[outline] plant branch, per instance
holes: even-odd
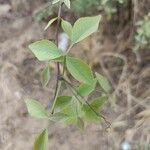
[[[66,52],[66,56],[67,55],[73,46],[73,44],[71,44]]]
[[[110,128],[111,127],[111,123],[102,115],[96,112],[88,102],[87,100],[85,100],[85,98],[79,94],[79,92],[72,85],[70,82],[63,78],[62,79],[65,83],[67,83],[67,85],[69,85],[70,89],[73,90],[72,92],[77,99],[77,100],[79,100],[80,103],[82,103],[82,101],[78,97],[77,95],[79,95],[81,99],[81,98],[85,100],[85,102],[89,107],[97,116],[103,118],[104,121],[105,121],[105,123],[109,126],[107,128]],[[75,91],[73,92],[73,91]],[[75,92],[75,93],[74,93]]]
[[[58,14],[58,17],[56,29],[55,41],[57,46],[58,46],[59,40],[59,30],[61,18],[62,7],[63,3],[60,3]],[[57,74],[59,77],[60,73],[60,64],[58,61],[57,66]],[[58,81],[58,80],[57,79],[57,81]]]
[[[56,102],[57,98],[60,88],[61,84],[59,83],[60,69],[60,64],[61,63],[57,62],[57,71],[56,84],[54,96],[53,100],[54,98],[54,100],[51,112],[53,114],[54,113],[54,109]],[[61,18],[62,7],[63,3],[60,3],[58,14],[58,17],[56,29],[55,41],[57,46],[58,46],[59,38],[59,30]]]

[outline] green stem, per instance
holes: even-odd
[[[57,66],[57,72],[56,85],[55,89],[54,98],[53,97],[54,100],[51,113],[53,114],[54,112],[54,110],[57,98],[60,88],[61,84],[59,80],[60,74],[61,74],[60,71],[60,64],[58,61]],[[56,29],[56,33],[55,37],[56,35],[55,40],[57,47],[58,45],[58,41],[59,43],[58,38],[59,34],[59,30],[61,18],[62,7],[63,3],[60,3],[58,14],[58,17]]]
[[[63,71],[62,75],[64,76],[66,68],[66,56],[64,56],[63,65]]]
[[[51,113],[52,114],[54,114],[54,111],[57,99],[60,89],[61,85],[61,82],[58,82],[58,87],[56,91],[56,95],[52,106]]]
[[[65,54],[63,62],[63,71],[62,75],[64,76],[66,68],[66,61],[67,55],[70,50],[73,46],[73,44],[71,44]]]
[[[71,44],[66,52],[66,56],[67,55],[73,46],[73,44]]]

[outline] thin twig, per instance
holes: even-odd
[[[63,76],[64,76],[66,68],[66,60],[67,56],[66,58],[67,54],[73,46],[73,44],[71,44],[65,54],[63,62]]]
[[[66,68],[66,56],[64,56],[63,65],[63,71],[62,75],[64,76]]]
[[[89,101],[85,101],[86,103],[93,112],[99,117],[103,118],[103,119],[108,126],[107,128],[110,128],[111,127],[111,123],[102,115],[96,112],[93,108],[88,102]]]
[[[54,111],[57,99],[61,85],[61,82],[58,82],[58,84],[56,92],[54,101],[52,107],[51,114],[54,114]]]
[[[54,100],[51,112],[53,114],[54,113],[54,109],[56,102],[58,94],[60,89],[61,83],[59,83],[60,81],[59,82],[60,72],[60,64],[61,63],[57,62],[57,72],[56,81],[56,85],[55,89],[54,98],[53,97]],[[56,31],[55,41],[57,46],[58,46],[59,38],[59,29],[61,18],[62,7],[63,3],[60,3],[58,14],[58,18],[57,22]]]

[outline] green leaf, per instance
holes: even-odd
[[[37,101],[32,99],[29,99],[25,101],[26,103],[27,108],[29,113],[32,117],[41,118],[48,118],[48,114],[44,107],[42,106],[44,105],[40,105],[42,104]]]
[[[61,24],[62,28],[67,35],[71,38],[72,34],[72,26],[69,22],[62,19],[62,20]]]
[[[92,92],[94,91],[96,84],[96,79],[94,83],[93,81],[93,85],[89,85],[82,83],[81,84],[77,90],[79,95],[82,96],[87,96]]]
[[[71,57],[67,57],[66,61],[67,67],[68,70],[73,77],[77,80],[81,82],[89,85],[92,84],[92,86],[95,81],[94,80],[93,74],[89,66],[84,62],[82,60]]]
[[[64,60],[64,56],[61,56],[55,59],[52,60],[55,62],[63,62]]]
[[[48,133],[47,129],[44,129],[38,136],[35,141],[34,146],[34,150],[47,150],[48,148]]]
[[[73,44],[77,43],[82,40],[89,36],[90,35],[98,30],[99,23],[101,19],[101,18],[100,14],[99,16],[89,17],[85,17],[78,19],[75,23],[73,27],[72,34],[72,42]]]
[[[63,0],[53,0],[52,4],[55,4]]]
[[[96,76],[98,81],[100,85],[103,89],[104,91],[108,93],[111,89],[110,85],[108,81],[105,77],[98,73],[96,73]]]
[[[69,116],[63,113],[59,112],[51,115],[50,116],[50,120],[55,122],[62,121],[67,120],[65,119]]]
[[[55,108],[59,108],[62,109],[70,103],[72,99],[72,97],[68,96],[60,96],[58,97],[57,98]]]
[[[54,4],[60,2],[64,2],[64,3],[70,10],[70,0],[53,0],[52,4]]]
[[[64,123],[68,124],[68,125],[72,124],[76,124],[77,119],[77,115],[76,108],[74,107],[77,107],[72,104],[71,104],[62,109],[62,113],[66,114],[67,116],[64,121]]]
[[[83,116],[86,120],[94,122],[93,121],[95,122],[99,121],[100,117],[98,115],[96,111],[95,113],[95,110],[88,105],[86,104],[85,103],[82,107],[82,111],[84,112],[84,116]]]
[[[81,104],[79,103],[78,102],[75,98],[76,97],[73,97],[71,102],[68,104],[70,105],[68,105],[61,110],[61,112],[67,115],[67,116],[64,121],[64,123],[68,124],[68,125],[72,124],[76,124],[77,123],[77,119],[80,115],[81,108]]]
[[[77,126],[80,128],[78,129],[84,130],[84,122],[79,116],[77,119]]]
[[[68,8],[69,10],[70,8],[70,0],[63,0],[63,1]]]
[[[108,98],[107,96],[101,96],[103,97],[99,97],[92,101],[90,105],[94,110],[98,111],[98,109],[102,107],[104,105]]]
[[[38,60],[42,61],[46,61],[58,58],[63,55],[61,53],[59,50],[56,45],[52,42],[48,40],[40,40],[42,41],[38,41],[29,45],[29,47],[32,52],[37,58]]]
[[[44,88],[45,87],[46,87],[50,79],[50,74],[49,67],[45,67],[47,68],[44,68],[41,74],[41,82]]]
[[[77,120],[77,117],[74,115],[75,116],[71,115],[67,117],[64,121],[64,123],[68,125],[72,125],[76,124]]]
[[[43,29],[46,30],[59,18],[57,17],[52,19],[48,22],[48,23],[46,27]]]

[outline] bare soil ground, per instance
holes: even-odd
[[[106,130],[106,126],[105,121],[100,125],[87,124],[86,130],[82,132],[72,126],[67,128],[65,125],[55,124],[50,124],[46,121],[33,119],[28,114],[25,106],[24,99],[30,96],[42,102],[45,106],[49,105],[49,101],[54,93],[53,89],[55,82],[55,69],[52,69],[51,81],[48,88],[43,89],[39,80],[39,72],[42,68],[44,64],[39,63],[33,56],[28,49],[28,44],[36,40],[44,38],[53,37],[53,32],[51,29],[47,34],[43,30],[46,23],[39,23],[33,19],[34,10],[44,3],[39,0],[35,2],[33,1],[7,0],[3,1],[0,1],[0,79],[0,150],[31,150],[32,148],[35,137],[42,127],[46,127],[49,126],[49,149],[54,150],[120,150],[122,142],[126,142],[130,144],[133,150],[150,150],[150,101],[149,78],[150,70],[148,62],[149,60],[149,51],[145,49],[146,50],[141,51],[137,58],[131,49],[130,28],[131,27],[125,26],[122,31],[114,35],[111,30],[106,32],[111,26],[103,21],[104,29],[74,48],[73,54],[85,59],[89,61],[91,66],[98,72],[103,72],[108,78],[114,90],[113,94],[117,99],[116,103],[111,96],[108,103],[102,111],[102,112],[111,123],[112,125],[110,129]]]

